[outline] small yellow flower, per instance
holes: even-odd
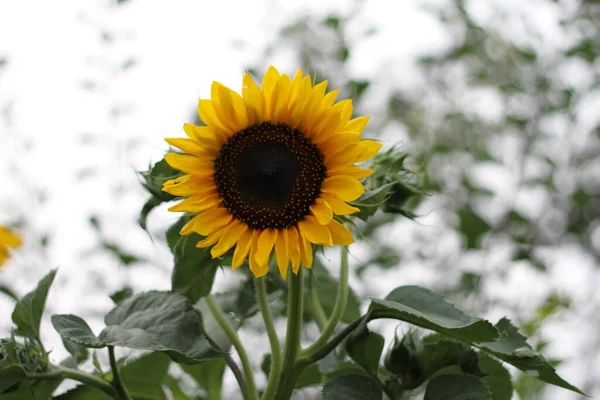
[[[348,245],[354,241],[352,233],[334,217],[356,213],[358,209],[347,204],[364,194],[364,188],[359,180],[371,175],[373,171],[353,165],[375,156],[381,146],[378,142],[360,139],[369,117],[352,118],[352,100],[335,101],[339,89],[326,93],[326,81],[316,85],[300,70],[291,78],[270,66],[260,88],[247,73],[243,76],[242,96],[215,81],[212,86],[211,100],[199,100],[198,113],[206,126],[183,125],[188,138],[171,138],[165,140],[187,154],[169,153],[166,157],[167,164],[187,175],[165,182],[163,191],[186,198],[169,211],[197,213],[181,230],[182,236],[194,232],[206,237],[196,246],[211,247],[211,256],[220,257],[235,245],[232,266],[235,271],[248,256],[251,270],[257,278],[267,274],[269,257],[274,251],[281,275],[285,278],[290,261],[294,273],[298,272],[301,263],[311,269],[313,257],[312,245]]]
[[[0,225],[0,265],[1,267],[9,257],[9,248],[15,248],[19,247],[22,243],[22,239],[16,234],[7,228]]]

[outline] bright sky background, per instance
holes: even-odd
[[[312,2],[258,1],[135,1],[118,6],[99,0],[49,2],[20,0],[0,2],[0,58],[7,57],[8,64],[0,72],[0,223],[27,221],[24,248],[0,275],[0,283],[9,282],[21,295],[30,289],[49,268],[59,267],[59,275],[49,298],[47,316],[57,312],[99,317],[113,306],[107,295],[128,282],[140,290],[169,288],[170,253],[163,246],[156,246],[135,223],[146,196],[135,173],[161,158],[168,147],[162,138],[183,136],[182,124],[191,121],[198,98],[208,97],[213,79],[239,91],[243,70],[258,63],[266,47],[276,39],[280,26],[305,13],[322,16],[349,9],[351,2],[342,0]],[[414,74],[414,55],[443,48],[450,43],[437,21],[418,7],[419,0],[389,1],[366,1],[360,16],[348,33],[352,41],[366,26],[375,25],[379,32],[355,45],[349,73],[356,77],[393,77],[392,85],[403,87],[419,77]],[[152,262],[124,270],[108,255],[91,254],[97,239],[87,220],[92,213],[102,217],[104,235]],[[507,8],[519,8],[544,35],[544,43],[561,43],[556,27],[557,8],[543,7],[540,1],[529,1],[530,11],[522,10],[524,2],[513,0],[503,2]],[[553,281],[566,292],[575,292],[593,275],[593,264],[582,261],[576,270],[555,274]],[[526,284],[541,297],[546,292],[535,273],[526,268],[516,270],[505,286],[490,289],[512,291],[518,297],[520,285]],[[563,357],[578,349],[574,343],[586,335],[558,324],[551,339],[555,344],[550,350]],[[152,234],[159,234],[176,218],[163,208],[152,213],[149,224]],[[66,353],[47,319],[42,328],[55,360],[60,360]],[[12,303],[0,295],[0,335],[9,329]],[[431,273],[406,267],[402,282],[427,284]],[[565,378],[577,385],[581,366],[572,360],[558,370]],[[284,72],[293,73],[297,66],[283,53],[275,53],[272,61]],[[382,295],[400,283],[396,277],[378,277],[391,285],[367,284],[367,291],[380,290]],[[488,19],[491,8],[482,0],[474,4],[482,21]],[[434,233],[436,217],[434,212],[421,223]],[[46,250],[39,250],[38,239],[48,233],[52,239]],[[556,399],[574,399],[567,391],[552,391]],[[264,337],[248,335],[248,339],[265,347]],[[219,275],[219,286],[233,276],[227,271]],[[98,317],[91,324],[96,333],[104,326]],[[393,75],[383,65],[406,72]],[[136,62],[124,71],[121,66],[129,60]],[[254,352],[254,361],[259,363],[263,353]]]

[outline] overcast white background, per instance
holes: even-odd
[[[0,224],[22,222],[25,245],[0,273],[0,283],[11,285],[20,295],[28,291],[51,268],[59,268],[58,277],[49,297],[47,313],[71,313],[93,317],[90,322],[96,333],[103,327],[99,317],[113,306],[107,295],[128,283],[138,290],[168,289],[171,255],[165,247],[156,245],[136,224],[137,216],[146,198],[136,172],[161,159],[168,147],[162,138],[183,136],[182,123],[191,122],[198,98],[208,97],[213,79],[239,91],[244,69],[258,64],[265,48],[274,42],[281,27],[303,13],[324,16],[335,10],[344,13],[351,3],[340,0],[305,2],[263,1],[130,1],[118,6],[108,1],[5,1],[0,2],[0,58],[7,59],[0,76]],[[351,76],[377,78],[386,62],[406,72],[394,75],[393,85],[404,87],[420,77],[413,75],[415,55],[448,47],[449,39],[433,17],[419,8],[419,0],[366,2],[355,25],[356,35],[365,27],[375,25],[378,33],[355,44],[349,70]],[[516,269],[504,285],[489,288],[519,300],[522,286],[527,285],[533,298],[542,299],[550,287],[574,295],[575,304],[588,302],[589,293],[577,293],[591,280],[599,281],[592,262],[578,257],[576,251],[563,253],[550,267],[550,280],[526,268]],[[525,1],[471,1],[481,21],[490,18],[491,2],[528,15],[528,21],[546,38],[540,42],[541,50],[565,40],[557,31],[558,8],[548,7],[545,2]],[[568,323],[578,323],[581,314],[572,313],[554,324],[550,335],[552,355],[568,358],[559,370],[562,376],[577,386],[582,368],[590,368],[569,357],[581,350],[579,345],[589,339],[586,329],[568,329]],[[429,283],[432,271],[407,266],[401,274],[372,272],[362,291],[382,296],[401,283]],[[94,250],[98,239],[87,221],[90,215],[101,216],[103,235],[150,262],[124,269],[111,257]],[[41,328],[56,361],[67,355],[47,318]],[[150,231],[158,236],[176,218],[163,208],[150,215]],[[8,333],[13,302],[0,296],[0,336]],[[298,66],[281,51],[271,60],[284,72],[293,73]],[[419,223],[417,228],[436,239],[435,210]],[[552,390],[553,399],[570,399],[575,397],[563,390]],[[265,347],[264,337],[248,335],[249,342]],[[229,271],[219,273],[217,284],[219,288],[231,275]],[[38,244],[44,234],[51,238],[45,250]],[[263,353],[251,352],[258,366]],[[534,303],[523,298],[523,306],[533,309]],[[519,24],[510,33],[519,39]],[[398,231],[398,238],[409,238],[405,231]],[[501,317],[503,310],[495,310],[491,317]],[[387,132],[392,141],[397,131]],[[493,100],[487,110],[493,114]]]

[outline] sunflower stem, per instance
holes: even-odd
[[[268,301],[265,278],[263,277],[255,279],[255,285],[260,312],[262,314],[270,344],[271,352],[271,364],[268,381],[264,393],[263,391],[262,399],[264,400],[272,398],[277,386],[277,380],[281,372],[281,367],[282,359],[280,343],[274,324],[274,321]]]
[[[297,275],[289,272],[288,291],[287,319],[287,328],[286,337],[283,355],[283,364],[277,388],[274,399],[281,400],[286,400],[290,398],[295,386],[296,381],[299,375],[295,368],[296,358],[299,356],[302,327],[303,309],[303,267],[300,267]]]
[[[333,334],[344,312],[346,307],[349,289],[348,282],[349,273],[348,256],[348,251],[347,247],[343,247],[341,251],[341,263],[339,283],[335,304],[330,317],[326,325],[319,336],[312,345],[302,351],[302,357],[310,358],[314,354],[318,352],[327,345],[327,343]]]
[[[109,359],[113,377],[112,383],[117,393],[119,400],[131,400],[130,396],[126,389],[121,377],[119,367],[115,355],[113,346],[108,346]]]
[[[309,290],[310,294],[308,300],[309,310],[317,325],[320,331],[324,330],[327,324],[327,318],[325,313],[322,307],[315,284],[314,279],[314,274],[311,274],[309,281]]]
[[[247,388],[245,395],[246,400],[259,400],[258,392],[255,384],[252,365],[250,363],[248,355],[235,330],[228,319],[223,313],[215,301],[213,295],[209,294],[203,298],[204,299],[213,316],[220,326],[224,331],[233,345],[237,352],[241,362]]]

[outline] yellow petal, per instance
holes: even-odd
[[[361,210],[360,209],[349,205],[341,199],[333,194],[325,193],[321,193],[320,198],[327,202],[330,207],[335,215],[346,215],[353,214]]]
[[[225,229],[229,226],[226,226],[210,234],[205,238],[202,240],[197,242],[196,245],[197,248],[204,248],[209,247],[213,245],[218,242],[222,237],[225,231]]]
[[[245,73],[243,79],[243,84],[242,91],[243,99],[246,105],[249,122],[249,124],[260,122],[264,113],[264,101],[262,91],[248,73]]]
[[[314,204],[309,207],[311,211],[321,225],[327,225],[331,221],[333,217],[333,213],[331,208],[323,199],[317,198]]]
[[[300,230],[302,236],[307,239],[312,243],[325,245],[331,247],[333,243],[329,230],[324,226],[318,223],[317,219],[313,215],[308,215],[302,220],[298,223],[298,227]]]
[[[0,227],[0,245],[9,246],[7,247],[15,248],[19,247],[22,243],[21,237],[10,230],[4,227]]]
[[[361,162],[373,157],[378,153],[382,146],[382,143],[371,140],[363,140],[358,143],[359,148],[364,149],[364,151],[354,162]]]
[[[212,100],[208,100],[200,100],[198,104],[198,112],[201,119],[214,133],[215,135],[219,137],[220,141],[225,142],[232,133],[235,133],[231,129],[227,128],[221,121],[219,116],[216,111],[215,107]]]
[[[217,193],[216,187],[212,176],[198,176],[186,175],[169,181],[168,181],[163,184],[162,190],[173,195],[185,197],[195,195],[207,195]]]
[[[352,233],[343,225],[337,221],[333,220],[327,227],[328,227],[331,233],[334,244],[346,246],[354,243],[354,239]]]
[[[214,158],[218,150],[214,147],[205,147],[200,145],[199,142],[190,139],[182,138],[166,138],[165,141],[171,145],[180,149],[186,153],[194,155],[203,158]]]
[[[206,126],[196,126],[191,124],[185,123],[183,127],[186,134],[190,139],[200,142],[204,146],[209,146],[214,148],[219,149],[224,142],[225,137],[220,135],[213,131],[210,127]]]
[[[264,276],[268,271],[268,266],[267,262],[261,263],[257,262],[256,252],[258,251],[259,247],[258,242],[261,236],[262,231],[256,231],[252,238],[252,241],[250,249],[249,262],[250,269],[253,274],[258,278]]]
[[[373,174],[375,170],[369,169],[364,169],[357,166],[351,166],[349,167],[343,167],[335,169],[329,170],[327,172],[328,176],[343,175],[347,175],[357,179],[363,179]]]
[[[270,255],[277,239],[277,230],[273,229],[267,229],[262,232],[258,240],[256,252],[254,257],[258,265],[262,265],[267,263]]]
[[[277,83],[280,78],[280,75],[276,68],[271,65],[267,70],[263,78],[262,87],[262,91],[264,96],[265,104],[265,108],[263,118],[266,120],[270,120],[272,116],[272,98],[273,92]]]
[[[235,249],[233,258],[232,263],[232,270],[236,270],[243,262],[246,258],[250,249],[250,248],[255,231],[248,229],[240,236]]]
[[[227,228],[224,234],[219,241],[218,244],[211,249],[211,254],[213,258],[219,257],[224,254],[230,249],[234,246],[239,239],[247,229],[247,225],[236,220],[230,224],[225,228]]]
[[[281,230],[278,234],[277,240],[275,246],[276,257],[278,268],[283,279],[287,279],[287,272],[289,261],[287,250],[287,230]]]
[[[363,186],[357,179],[344,175],[330,177],[325,179],[321,187],[321,192],[333,194],[345,201],[353,201],[360,197],[365,191]]]
[[[301,254],[301,258],[302,262],[306,268],[310,269],[312,267],[313,259],[313,253],[311,244],[305,237],[302,241]],[[292,271],[296,274],[298,273],[298,269]]]
[[[201,212],[210,208],[214,208],[223,200],[216,194],[205,194],[200,196],[193,196],[182,201],[169,208],[168,211],[175,212]]]
[[[286,122],[288,118],[288,101],[290,93],[291,83],[290,77],[286,75],[282,75],[275,85],[271,98],[271,120],[275,122]]]
[[[172,167],[185,173],[192,174],[205,174],[214,171],[214,165],[213,161],[200,158],[191,155],[187,155],[174,153],[168,153],[165,157],[165,161]]]
[[[218,208],[214,209],[207,209],[197,216],[194,226],[194,231],[202,235],[206,236],[217,229],[225,225],[230,222],[233,217],[231,213],[227,209],[223,208]]]
[[[362,132],[365,128],[368,123],[370,117],[366,116],[362,116],[353,119],[348,122],[343,129],[343,131]]]
[[[292,228],[287,229],[287,253],[291,262],[292,266],[292,270],[298,271],[300,264],[301,257],[300,253],[300,249],[302,237],[296,228],[292,226]]]
[[[248,122],[245,105],[241,97],[237,93],[217,82],[213,82],[211,89],[211,96],[216,114],[219,116],[221,123],[231,131],[236,132],[243,129],[248,126]]]

